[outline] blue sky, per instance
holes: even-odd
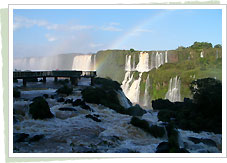
[[[14,57],[19,57],[42,56],[53,55],[65,53],[85,53],[96,52],[100,50],[111,49],[128,49],[133,48],[137,50],[168,50],[175,49],[179,46],[190,46],[196,41],[201,41],[210,42],[214,45],[222,43],[222,15],[221,10],[215,9],[198,9],[176,10],[142,9],[124,9],[100,10],[94,9],[88,10],[82,9],[68,10],[59,10],[55,9],[49,10],[39,9],[28,9],[24,10],[20,9],[14,9]]]

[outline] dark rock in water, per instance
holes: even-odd
[[[50,96],[47,94],[43,94],[43,97],[48,98]]]
[[[14,83],[18,83],[18,79],[15,79],[14,77],[13,82]]]
[[[31,114],[33,119],[41,119],[52,118],[53,116],[53,115],[50,110],[49,106],[45,99],[42,97],[38,97],[34,99],[33,100],[33,104],[32,102],[29,106],[30,110],[29,108],[29,113]]]
[[[101,117],[97,114],[93,114],[93,116],[97,117]]]
[[[72,105],[75,106],[79,106],[82,102],[82,100],[80,99],[75,99],[77,100],[73,101]]]
[[[143,109],[137,104],[136,105],[131,107],[126,110],[126,112],[128,115],[135,116],[141,116],[147,112]]]
[[[184,148],[180,148],[178,153],[191,153],[189,151]]]
[[[50,98],[53,99],[55,98],[55,95],[51,95]]]
[[[45,137],[43,136],[45,135],[40,134],[42,135],[36,135],[29,139],[29,142],[36,142]]]
[[[182,148],[174,149],[174,152],[170,150],[173,150],[169,148],[171,147],[170,146],[168,142],[162,142],[157,146],[156,153],[173,153],[171,152],[176,153],[191,153],[189,151],[184,148]]]
[[[21,92],[16,88],[13,88],[13,97],[17,98],[21,96]]]
[[[64,87],[59,88],[56,92],[59,94],[66,94],[68,96],[70,94],[72,94],[73,90],[73,88],[66,85],[62,86]]]
[[[75,111],[77,110],[73,108],[63,107],[65,108],[60,108],[57,110],[64,111]]]
[[[66,99],[64,103],[66,104],[69,103],[73,103],[73,99],[67,99],[67,101]]]
[[[210,139],[197,138],[193,137],[188,137],[188,141],[189,140],[196,144],[201,143],[205,144],[209,146],[212,146],[217,147],[217,146],[216,142]]]
[[[14,133],[13,136],[13,141],[16,142],[24,142],[28,140],[27,138],[29,137],[29,134],[21,133]]]
[[[175,104],[171,102],[167,99],[156,99],[158,100],[153,100],[152,102],[152,106],[154,110],[159,110],[166,109],[173,106]]]
[[[146,120],[142,120],[136,117],[132,117],[131,121],[129,122],[133,125],[142,129],[146,132],[150,133],[153,136],[157,138],[158,137],[163,137],[165,133],[165,131],[164,127],[162,127],[155,125],[150,126],[150,125]]]
[[[169,146],[168,142],[162,142],[157,146],[156,153],[169,153]]]
[[[62,98],[62,97],[58,99],[57,102],[64,102],[65,101],[64,98]]]
[[[86,110],[93,111],[88,105],[84,104],[79,106],[81,107],[81,108]]]
[[[89,118],[97,122],[101,122],[101,120],[94,116],[90,114],[85,116],[87,118]]]

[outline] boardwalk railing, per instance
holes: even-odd
[[[29,78],[43,78],[43,82],[46,82],[46,78],[49,77],[54,77],[56,82],[58,77],[69,77],[72,83],[72,84],[76,85],[78,81],[78,78],[84,77],[87,78],[91,78],[91,83],[93,83],[93,79],[96,75],[96,71],[78,71],[68,70],[64,71],[60,70],[61,71],[14,71],[13,74],[13,78],[16,79],[23,79],[23,85],[26,86],[26,83]]]

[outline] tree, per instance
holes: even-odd
[[[191,47],[191,48],[196,49],[210,48],[212,48],[212,44],[207,42],[194,42],[194,43]]]
[[[222,48],[222,45],[220,44],[218,44],[213,47],[215,48]]]
[[[220,116],[222,112],[222,85],[221,81],[217,80],[213,78],[203,78],[205,79],[200,79],[193,81],[190,85],[190,89],[193,95],[193,99],[195,103],[196,103],[198,107],[197,108],[198,110],[207,115],[212,117],[216,115]]]
[[[131,48],[130,51],[130,52],[134,52],[135,50]]]

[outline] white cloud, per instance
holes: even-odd
[[[107,24],[109,25],[103,26],[99,29],[106,31],[113,31],[117,32],[122,31],[122,29],[116,26],[119,26],[120,24],[116,22],[110,22],[112,23]]]
[[[104,26],[106,27],[102,27],[101,29],[107,31],[113,31],[117,32],[118,31],[122,31],[122,29],[112,26]]]
[[[52,42],[57,40],[57,38],[53,36],[49,35],[51,34],[46,34],[45,36],[49,42]]]
[[[91,29],[95,27],[92,26],[86,25],[77,25],[79,24],[74,25],[62,24],[54,24],[44,20],[41,20],[29,19],[25,17],[19,16],[14,16],[14,22],[13,26],[14,30],[16,30],[20,28],[29,28],[34,26],[38,26],[46,28],[48,30],[62,30],[69,31],[67,30],[76,31],[87,29]]]

